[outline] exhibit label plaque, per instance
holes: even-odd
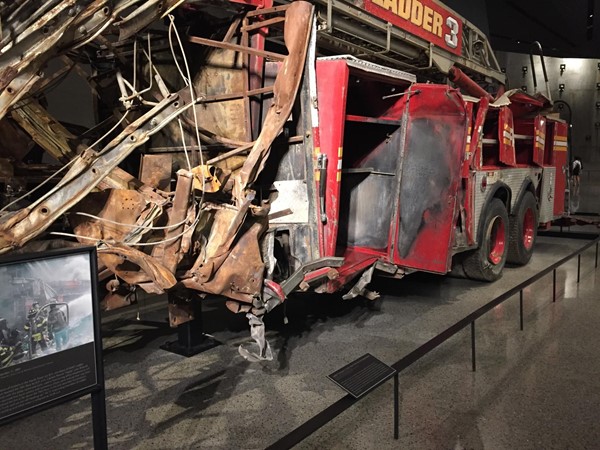
[[[358,399],[396,374],[396,370],[381,361],[368,353],[333,373],[327,377],[354,397]]]

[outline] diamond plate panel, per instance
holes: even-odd
[[[542,223],[552,221],[554,218],[553,211],[555,191],[555,183],[556,169],[553,167],[546,167],[544,171],[542,182],[542,186],[540,198],[540,207],[539,222]]]
[[[474,205],[475,211],[474,217],[476,222],[475,231],[475,236],[478,236],[480,217],[485,204],[496,183],[501,182],[507,185],[512,193],[511,199],[510,210],[514,207],[514,203],[520,196],[524,181],[528,176],[532,181],[536,190],[542,173],[542,168],[516,168],[510,169],[483,171],[476,172],[475,180],[476,184]],[[484,177],[487,177],[487,188],[482,192],[480,188],[482,181]]]

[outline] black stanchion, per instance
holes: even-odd
[[[554,269],[553,272],[553,300],[551,301],[555,302],[556,300],[556,269]]]
[[[399,439],[399,376],[397,371],[394,376],[394,439],[397,440]]]
[[[523,290],[521,290],[520,293],[520,302],[519,300],[520,308],[520,329],[522,332],[524,328],[523,315]]]
[[[94,450],[108,450],[107,433],[106,408],[105,395],[105,390],[103,388],[91,394],[92,408],[93,432]]]
[[[578,254],[578,258],[577,273],[577,283],[581,282],[580,281],[580,270],[581,258],[581,254]]]
[[[472,371],[475,372],[476,370],[476,359],[475,338],[475,321],[471,321],[471,339],[472,367]]]

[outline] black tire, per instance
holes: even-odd
[[[508,247],[507,242],[509,222],[508,214],[504,204],[498,199],[493,199],[487,208],[480,222],[482,229],[480,245],[478,249],[465,255],[463,262],[463,269],[468,278],[483,281],[494,281],[500,278],[508,255]]]
[[[509,248],[507,260],[508,263],[518,265],[524,265],[528,263],[532,255],[537,237],[537,232],[539,216],[537,207],[537,203],[534,196],[531,192],[526,192],[518,205],[514,215],[510,217]]]

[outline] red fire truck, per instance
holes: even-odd
[[[520,90],[487,92],[460,71],[459,62],[481,74],[494,68],[478,68],[460,58],[464,31],[470,24],[435,2],[395,2],[365,1],[363,7],[368,11],[418,36],[440,35],[430,41],[443,48],[437,50],[442,57],[455,62],[446,72],[464,91],[447,84],[418,83],[416,75],[349,56],[309,57],[302,87],[306,121],[302,132],[313,139],[295,151],[293,147],[278,163],[273,183],[278,196],[271,206],[271,215],[290,207],[292,214],[271,220],[264,240],[277,259],[279,281],[285,295],[297,289],[335,292],[362,275],[350,294],[363,293],[374,271],[398,278],[416,270],[444,274],[454,267],[474,279],[493,281],[500,276],[505,263],[526,264],[531,256],[538,228],[563,215],[566,181],[568,124],[544,113],[552,103],[543,95],[530,96]]]
[[[436,2],[424,1],[387,2],[364,0],[364,9],[409,33],[402,43],[421,37],[440,47],[430,53],[432,59],[454,61],[445,74],[457,84],[419,83],[415,74],[348,56],[314,57],[310,49],[301,92],[305,124],[298,134],[312,137],[297,148],[291,147],[271,169],[277,197],[271,206],[271,214],[277,216],[278,211],[291,210],[291,214],[271,220],[262,242],[276,260],[273,275],[266,278],[267,291],[281,298],[295,291],[335,292],[346,289],[345,299],[358,295],[377,298],[367,287],[375,273],[400,278],[416,270],[444,274],[453,270],[473,279],[491,281],[500,278],[505,263],[527,264],[532,254],[538,230],[564,214],[566,181],[568,124],[546,113],[552,101],[544,95],[531,96],[519,90],[504,92],[501,82],[496,91],[487,92],[463,73],[459,66],[477,75],[493,70],[462,58],[463,30],[474,27]],[[269,277],[282,287],[274,291]]]
[[[374,274],[400,278],[416,270],[442,274],[455,270],[473,279],[491,281],[500,277],[505,263],[526,264],[532,255],[538,229],[564,214],[568,124],[548,112],[552,104],[549,96],[504,89],[505,78],[484,35],[475,26],[435,0],[329,0],[299,1],[275,6],[263,0],[215,2],[189,1],[175,11],[189,26],[188,43],[201,46],[171,72],[187,82],[181,90],[172,93],[167,86],[178,85],[153,65],[150,48],[146,51],[148,72],[156,81],[143,91],[118,72],[119,100],[136,118],[100,151],[85,150],[76,157],[66,148],[55,149],[65,138],[40,139],[40,133],[56,133],[56,124],[31,136],[60,161],[77,160],[56,187],[28,207],[0,219],[0,253],[25,244],[67,211],[76,237],[86,243],[97,241],[102,266],[122,282],[154,293],[182,289],[225,296],[230,310],[247,314],[259,346],[258,357],[269,357],[262,316],[296,291],[343,292],[346,299],[359,295],[376,298],[367,288]],[[88,24],[103,32],[102,16],[118,21],[110,9],[75,16],[73,49],[95,37],[92,27],[83,37],[78,34],[90,16],[101,21]],[[171,324],[176,327],[194,318],[188,299],[169,303]],[[138,182],[116,167],[136,149],[143,150]],[[148,3],[141,18],[150,21],[181,3],[175,0]],[[138,59],[136,47],[120,54],[118,44],[98,48],[95,58]],[[129,39],[144,26],[133,13],[119,22],[120,38]],[[20,112],[32,107],[25,104],[12,117],[25,129],[32,124]],[[173,150],[183,148],[186,163],[173,163]],[[19,67],[10,76],[26,77],[28,73]],[[173,192],[165,192],[171,179],[178,178]],[[188,67],[200,67],[192,77]]]

